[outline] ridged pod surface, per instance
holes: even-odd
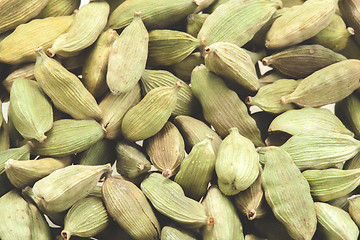
[[[58,16],[62,16],[71,15],[75,9],[79,8],[81,0],[49,0],[47,4],[37,17],[38,18],[54,17]]]
[[[352,195],[352,196],[347,199],[347,200],[349,204],[349,213],[351,217],[357,225],[358,227],[360,224],[360,199],[359,197],[360,195]]]
[[[49,224],[46,220],[43,213],[39,210],[37,206],[29,199],[25,198],[27,202],[28,206],[28,212],[30,219],[31,224],[30,226],[31,236],[31,240],[51,240],[52,238],[50,230]]]
[[[265,153],[265,164],[262,179],[262,185],[264,189],[266,199],[272,210],[276,218],[283,223],[289,234],[292,238],[297,239],[311,240],[315,232],[317,223],[315,209],[313,200],[310,194],[310,187],[306,180],[292,160],[289,154],[277,147],[273,147]]]
[[[164,226],[161,231],[161,240],[195,240],[197,239],[192,232],[187,231],[183,229],[177,228],[179,227]]]
[[[101,111],[95,99],[91,94],[84,86],[78,77],[66,69],[57,61],[48,57],[42,49],[36,49],[37,57],[34,71],[35,77],[44,91],[51,99],[55,106],[60,110],[70,115],[76,119],[101,119]]]
[[[9,93],[11,89],[11,87],[15,79],[19,78],[23,78],[31,80],[35,80],[34,72],[34,68],[35,64],[33,63],[27,63],[29,64],[20,65],[19,68],[18,68],[13,71],[4,79],[2,83],[5,88]]]
[[[339,8],[342,16],[347,24],[353,28],[354,28],[356,34],[354,36],[357,43],[360,43],[359,30],[360,32],[360,5],[359,1],[355,0],[346,0],[342,1],[339,1]]]
[[[202,13],[203,14],[192,14],[188,15],[187,19],[186,32],[194,37],[197,37],[198,33],[200,30],[204,22],[209,15],[210,14],[206,14]]]

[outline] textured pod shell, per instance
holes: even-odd
[[[243,240],[244,238],[242,226],[238,215],[236,209],[233,204],[216,186],[212,186],[208,191],[208,192],[202,203],[205,208],[207,215],[212,216],[214,220],[214,224],[211,226],[205,226],[202,230],[202,240],[224,240],[228,239],[237,240]]]
[[[197,239],[192,232],[187,231],[183,229],[177,228],[179,227],[164,226],[161,231],[161,240],[195,240]]]
[[[54,122],[52,129],[48,132],[47,137],[48,135],[47,141],[38,144],[32,149],[31,153],[37,155],[44,155],[56,157],[60,157],[67,156],[73,154],[78,153],[85,150],[97,142],[104,138],[104,131],[100,124],[93,120],[83,120],[63,119]]]
[[[281,5],[281,1],[275,0],[257,0],[253,1],[230,1],[218,7],[205,21],[197,37],[198,39],[202,41],[204,46],[207,46],[217,42],[225,42],[232,43],[240,47],[241,47],[251,40],[255,34],[271,17]]]
[[[349,204],[349,213],[351,217],[357,225],[358,227],[360,224],[360,214],[359,216],[360,210],[360,200],[359,195],[354,195],[350,197],[347,200]]]
[[[108,178],[104,183],[102,190],[103,192],[103,198],[108,212],[125,231],[133,238],[137,240],[142,240],[159,239],[160,233],[160,227],[157,219],[149,203],[144,195],[138,187],[129,181],[113,178]]]
[[[217,155],[215,167],[216,173],[218,177],[218,184],[221,191],[226,195],[234,195],[248,188],[258,177],[260,165],[259,162],[259,157],[252,142],[240,134],[237,128],[231,128],[230,133],[222,142]]]
[[[37,57],[34,71],[35,77],[46,94],[50,97],[56,108],[70,115],[76,119],[101,119],[101,111],[95,99],[91,94],[84,86],[77,76],[65,69],[59,62],[46,56],[46,55],[42,49],[36,49]]]
[[[34,68],[35,64],[33,63],[28,63],[30,64],[22,65],[18,68],[12,72],[4,79],[2,83],[5,88],[9,93],[11,89],[11,87],[15,79],[19,78],[23,78],[31,80],[35,80],[34,72]]]
[[[290,79],[280,79],[273,83],[261,87],[257,93],[254,97],[248,96],[245,101],[246,104],[253,106],[257,106],[264,111],[276,114],[284,112],[296,108],[296,105],[291,103],[285,104],[281,104],[280,99],[283,95],[291,94],[295,90],[299,83],[300,82]]]
[[[162,171],[162,175],[167,178],[168,178],[174,175],[178,172],[180,165],[183,160],[185,156],[185,146],[184,141],[181,134],[174,124],[168,121],[160,131],[149,139],[145,140],[144,144],[146,151],[149,156],[152,163],[158,170]]]
[[[105,138],[112,140],[118,138],[121,134],[121,125],[123,118],[128,110],[133,107],[140,102],[141,98],[141,89],[138,83],[132,90],[126,93],[115,95],[111,93],[107,94],[100,103],[99,106],[102,112],[102,118],[100,124],[106,129]]]
[[[294,46],[286,49],[267,57],[263,58],[262,62],[265,67],[269,65],[274,68],[281,73],[287,76],[295,78],[304,78],[317,71],[323,68],[332,64],[346,59],[344,56],[329,49],[323,46],[314,44],[315,45],[306,45]],[[300,68],[297,66],[303,66]]]
[[[70,208],[65,217],[64,222],[64,229],[61,234],[65,240],[70,239],[70,236],[91,237],[99,233],[105,229],[110,223],[110,219],[101,198],[97,197],[87,197],[82,199],[77,202]]]
[[[108,69],[106,78],[107,84],[112,93],[117,94],[123,93],[131,91],[140,79],[145,69],[148,53],[149,35],[141,19],[141,13],[136,12],[132,23],[124,29],[118,38],[116,39],[111,48],[108,63]]]
[[[23,1],[22,1],[12,0],[5,0],[1,1],[0,8],[1,9],[0,14],[0,33],[2,33],[15,28],[19,25],[25,23],[39,14],[42,9],[48,4],[48,0]]]
[[[190,55],[195,49],[201,45],[201,43],[199,40],[188,34],[180,31],[169,30],[163,29],[165,30],[154,30],[149,33],[149,57],[148,62],[153,66],[161,65],[163,66],[172,65],[180,62]]]
[[[201,107],[199,103],[196,99],[191,90],[190,86],[169,72],[164,70],[145,70],[141,78],[141,84],[143,95],[145,95],[154,88],[163,86],[167,86],[171,87],[179,81],[181,81],[183,85],[178,93],[178,97],[175,109],[172,114],[175,115],[194,115],[198,113]]]
[[[33,202],[25,198],[27,202],[28,206],[29,214],[31,225],[30,223],[31,235],[31,239],[34,240],[51,240],[52,238],[50,230],[49,224],[45,219],[44,215],[43,214]]]
[[[61,159],[50,158],[46,158],[35,160],[26,160],[28,161],[10,159],[5,162],[5,171],[7,176],[10,181],[15,187],[20,188],[27,186],[30,186],[37,181],[50,174],[54,171],[65,167],[71,164],[72,159],[69,157]]]
[[[111,13],[108,23],[108,27],[114,29],[119,29],[129,25],[133,17],[134,12],[139,11],[142,13],[142,18],[144,23],[147,28],[164,28],[173,24],[177,22],[185,17],[189,14],[193,13],[197,6],[197,2],[193,0],[149,0],[145,1],[141,0],[126,0]]]
[[[40,204],[45,209],[52,212],[61,212],[67,210],[75,203],[89,194],[96,185],[98,181],[103,174],[108,174],[111,170],[111,164],[94,166],[78,165],[72,165],[55,171],[49,175],[36,182],[33,187],[33,192],[37,198],[40,198]]]
[[[121,124],[121,130],[123,135],[127,140],[132,141],[144,140],[154,135],[161,130],[166,123],[169,118],[174,110],[176,106],[178,92],[182,86],[182,82],[177,82],[177,84],[172,87],[159,87],[152,90],[136,105],[128,111],[125,115]]]
[[[49,0],[47,5],[46,6],[40,13],[37,17],[38,18],[54,17],[58,16],[62,16],[71,15],[75,9],[79,8],[81,0]]]
[[[78,154],[77,155],[77,164],[86,165],[102,165],[108,163],[112,164],[115,162],[116,158],[115,144],[111,141],[106,139],[103,139],[98,141],[94,144],[84,151]]]
[[[319,230],[323,235],[324,239],[358,239],[359,234],[359,230],[357,226],[351,218],[349,214],[345,211],[337,207],[332,206],[326,203],[319,202],[315,202],[315,208],[318,221],[319,225]]]
[[[67,32],[61,35],[56,39],[51,48],[47,49],[47,54],[52,57],[56,54],[62,57],[69,57],[77,55],[82,50],[88,47],[94,43],[103,30],[106,25],[110,9],[108,3],[103,1],[97,2],[91,2],[81,7],[77,14],[75,16],[74,22],[71,26]]]
[[[232,127],[237,127],[240,133],[251,140],[256,146],[263,146],[259,129],[257,128],[255,120],[250,117],[245,104],[240,99],[236,93],[228,88],[222,79],[209,71],[204,65],[200,65],[193,70],[191,78],[191,82],[192,90],[195,96],[201,103],[205,120],[212,125],[220,136],[225,137],[229,134],[229,129]]]
[[[23,78],[19,78],[14,81],[10,94],[10,99],[11,103],[10,106],[12,114],[11,113],[12,122],[20,134],[27,139],[35,139],[40,142],[42,142],[46,140],[45,132],[49,131],[52,127],[53,123],[53,110],[51,104],[40,86],[38,82],[28,80]]]
[[[204,22],[209,15],[210,14],[206,14],[202,13],[203,14],[192,14],[188,15],[187,19],[186,32],[194,37],[197,37],[198,33],[200,30]]]
[[[141,183],[141,189],[152,204],[159,212],[175,221],[185,228],[198,229],[203,226],[207,224],[208,218],[206,215],[204,207],[198,202],[185,196],[181,186],[169,179],[165,178],[159,173],[153,173]]]
[[[360,3],[356,0],[346,0],[344,1],[339,1],[339,7],[341,14],[345,21],[348,25],[354,28],[356,34],[354,36],[357,43],[360,43],[359,31],[360,31]]]
[[[200,52],[197,52],[193,53],[186,58],[180,62],[172,66],[172,70],[177,77],[187,82],[190,82],[191,78],[191,73],[194,68],[199,65],[204,64],[204,60],[201,56],[201,54]]]
[[[262,185],[264,189],[266,199],[277,219],[284,224],[290,236],[295,239],[301,239],[308,240],[312,239],[316,229],[317,222],[313,199],[310,194],[310,187],[303,175],[293,162],[289,154],[277,147],[273,147],[265,153],[265,164],[262,179]]]
[[[94,97],[99,97],[103,95],[108,89],[106,82],[106,76],[110,51],[113,44],[117,37],[119,36],[115,30],[109,29],[102,33],[92,47],[91,51],[87,57],[82,70],[82,81],[84,85]]]
[[[255,67],[248,53],[236,45],[230,43],[222,42],[217,42],[205,48],[205,66],[211,71],[220,76],[221,76],[230,81],[236,83],[246,89],[252,91],[257,91],[260,87]]]
[[[358,110],[360,109],[360,94],[356,91],[353,92],[353,93],[341,101],[336,103],[335,106],[335,113],[337,117],[339,117],[346,127],[355,133],[356,138],[360,138],[360,115]]]
[[[297,135],[303,133],[325,133],[332,132],[345,134],[350,136],[354,136],[354,134],[344,126],[344,125],[330,110],[323,108],[312,108],[307,108],[294,110],[290,110],[276,117],[271,123],[268,130],[270,132],[279,132],[277,131],[285,132],[292,135]]]
[[[4,175],[5,177],[5,164],[8,159],[14,159],[25,160],[30,159],[30,152],[32,145],[29,143],[28,143],[23,146],[18,148],[11,148],[7,150],[1,151],[0,152],[0,176],[2,179]],[[0,181],[1,183],[1,179]]]
[[[211,144],[212,138],[208,138],[198,143],[194,146],[189,154],[181,163],[179,172],[175,175],[174,181],[178,183],[182,187],[184,191],[186,196],[194,199],[199,201],[202,197],[206,194],[208,186],[212,178],[213,173],[215,168],[215,164],[216,156],[212,148]]]
[[[338,0],[310,0],[312,1],[307,1],[301,5],[295,6],[287,11],[279,18],[275,20],[267,34],[265,42],[265,47],[272,49],[278,49],[297,44],[314,36],[327,26],[329,25],[334,16]]]
[[[347,59],[333,64],[315,72],[301,81],[294,92],[281,98],[281,102],[285,104],[292,102],[303,107],[305,106],[318,107],[337,102],[348,96],[356,89],[360,86],[359,82],[360,76],[360,60],[352,59]]]
[[[51,46],[54,42],[56,38],[68,30],[74,20],[74,16],[65,16],[61,17],[51,17],[44,19],[37,19],[33,20],[28,23],[20,25],[8,36],[0,42],[0,62],[4,62],[10,64],[18,64],[26,62],[35,62],[36,58],[35,49],[42,46],[42,47],[47,48]]]
[[[304,177],[306,178],[309,183],[311,189],[311,193],[313,197],[321,201],[329,201],[339,197],[341,197],[351,192],[357,188],[360,184],[360,169],[347,170],[333,169],[325,169],[323,170],[307,170],[303,172]]]

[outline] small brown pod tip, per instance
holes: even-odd
[[[245,103],[249,105],[252,104],[252,99],[249,95],[245,100]]]
[[[61,237],[62,236],[64,240],[66,240],[70,239],[71,235],[68,231],[64,231],[64,229],[61,233]]]
[[[46,54],[50,57],[54,57],[55,55],[55,51],[52,49],[50,48],[46,50]]]

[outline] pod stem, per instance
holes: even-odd
[[[250,209],[252,210],[247,211],[246,215],[247,215],[248,220],[252,220],[256,218],[256,213],[255,209]]]
[[[206,221],[208,226],[213,226],[215,222],[213,217],[211,216],[209,217],[208,217]]]
[[[248,105],[251,105],[252,104],[252,100],[251,96],[249,96],[245,99],[245,103]]]
[[[63,230],[61,233],[61,237],[62,236],[64,240],[69,240],[71,236],[71,234],[67,231]]]
[[[162,172],[162,176],[166,178],[170,178],[172,175],[172,171],[169,169],[167,169]]]
[[[50,57],[54,57],[55,55],[55,51],[51,48],[50,48],[46,50],[46,54]]]

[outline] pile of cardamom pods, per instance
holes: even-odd
[[[80,7],[80,0],[0,0],[0,104],[9,102],[8,117],[0,115],[0,240],[57,240],[61,239],[138,240],[265,240],[358,239],[360,222],[360,0],[95,0]],[[323,107],[335,103],[335,113]],[[262,66],[268,66],[272,69],[263,75]],[[249,108],[262,110],[255,113]]]

